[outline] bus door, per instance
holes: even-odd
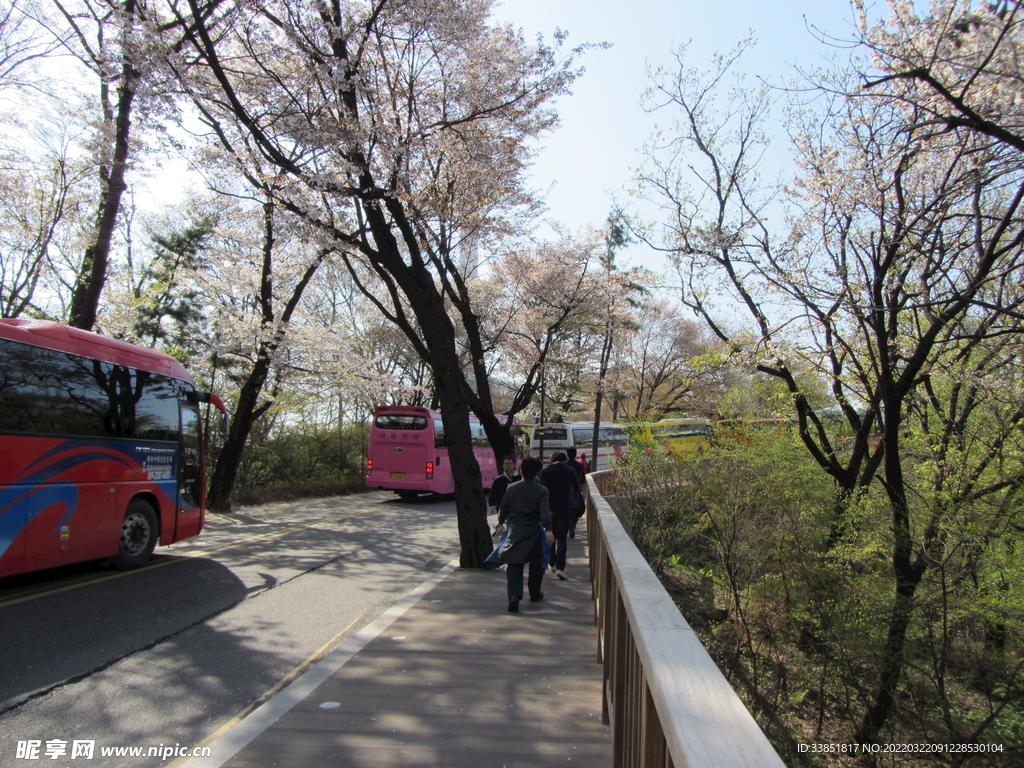
[[[178,473],[178,489],[174,541],[197,535],[201,530],[203,523],[203,486],[199,411],[197,405],[186,402],[180,402],[180,432],[179,453],[177,461]]]

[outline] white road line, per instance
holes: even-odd
[[[346,640],[322,660],[269,700],[211,743],[212,755],[208,757],[193,757],[181,764],[183,768],[219,768],[295,706],[309,696],[319,686],[430,591],[457,567],[457,561],[453,560],[419,585],[368,625]]]

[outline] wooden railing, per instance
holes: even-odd
[[[614,768],[784,768],[784,763],[700,642],[601,494],[614,492],[614,470],[588,475],[587,523],[595,621],[599,629],[598,659],[604,666],[603,721],[611,726]]]

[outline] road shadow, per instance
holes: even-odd
[[[570,581],[544,580],[545,601],[525,604],[517,615],[506,612],[505,579],[503,572],[455,571],[338,671],[243,749],[231,763],[248,767],[335,765],[445,766],[452,768],[542,768],[578,764],[596,767],[612,765],[610,731],[602,722],[601,665],[595,661],[597,640],[582,541],[570,543]]]
[[[278,527],[261,528],[258,535],[214,555],[238,570],[277,574],[282,578],[293,578],[298,573],[316,573],[361,583],[368,592],[376,594],[405,591],[411,581],[418,583],[426,572],[435,571],[459,552],[455,508],[450,499],[426,497],[408,500],[380,497],[365,500],[369,507],[356,511],[340,509],[337,516],[325,515],[311,524],[296,526],[292,517]],[[251,507],[246,513],[265,522],[273,518]],[[379,574],[406,573],[403,579],[390,579]],[[329,510],[317,509],[318,515]]]
[[[107,667],[130,654],[149,648],[238,603],[247,596],[246,586],[225,566],[210,559],[160,556],[144,568],[130,572],[110,571],[95,561],[0,581],[0,593],[14,604],[0,604],[0,625],[6,628],[0,635],[0,713],[63,682],[73,682]]]

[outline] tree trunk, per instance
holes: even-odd
[[[895,585],[894,600],[889,614],[886,641],[879,666],[879,675],[872,703],[865,715],[855,737],[859,743],[873,743],[877,741],[879,732],[891,714],[895,703],[895,695],[905,664],[904,653],[914,607],[914,596],[925,572],[925,564],[919,559],[913,560],[913,542],[910,521],[910,510],[907,498],[900,454],[899,437],[901,418],[900,401],[886,403],[885,466],[885,486],[892,515],[893,549],[892,561]]]
[[[886,642],[881,659],[878,681],[871,705],[865,714],[854,740],[858,743],[876,743],[879,732],[891,714],[895,703],[895,694],[904,666],[904,651],[914,603],[914,595],[921,578],[919,573],[916,577],[898,577],[897,590],[889,616]]]
[[[267,350],[262,350],[255,366],[241,389],[237,406],[231,420],[227,439],[219,455],[209,483],[207,502],[209,508],[221,511],[230,511],[230,500],[244,448],[255,419],[263,413],[257,409],[258,401],[270,372],[270,356]]]
[[[459,389],[457,376],[459,361],[452,344],[450,350],[433,348],[433,357],[443,361],[433,367],[438,395],[445,425],[445,439],[453,478],[460,544],[460,568],[482,568],[484,560],[493,548],[487,518],[487,505],[482,486],[481,472],[473,450],[469,422],[470,410],[468,401]]]
[[[91,331],[95,323],[99,302],[105,282],[111,244],[119,211],[122,194],[126,188],[125,173],[128,160],[131,109],[135,93],[134,82],[137,75],[126,61],[122,68],[122,83],[118,91],[112,164],[107,175],[101,171],[101,196],[95,241],[86,249],[72,296],[68,320],[69,325]]]
[[[598,471],[598,457],[601,413],[603,400],[604,377],[607,375],[613,342],[613,330],[610,320],[606,327],[606,333],[599,362],[599,372],[595,403],[595,414],[592,438],[592,457],[590,463],[592,471]]]
[[[515,441],[509,432],[511,428],[504,425],[501,419],[484,415],[476,414],[484,428],[489,443],[493,451],[497,465],[500,469],[503,460],[506,456],[515,454]]]

